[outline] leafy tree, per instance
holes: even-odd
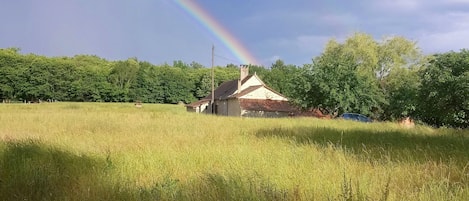
[[[424,58],[422,54],[417,46],[415,42],[407,40],[406,38],[398,36],[393,37],[387,37],[383,39],[382,43],[379,44],[378,51],[379,58],[378,63],[378,67],[376,71],[379,80],[382,80],[388,75],[395,69],[404,68],[413,68],[422,64]]]
[[[133,83],[136,79],[139,68],[139,62],[135,59],[129,59],[126,61],[118,61],[115,63],[109,76],[110,82],[117,88],[113,91],[112,96],[115,97],[113,100],[121,102],[128,101],[129,99],[129,90]]]
[[[372,36],[364,33],[356,33],[345,40],[344,44],[340,44],[334,40],[329,42],[329,46],[341,46],[345,54],[351,57],[359,67],[361,71],[368,73],[368,71],[374,72],[379,80],[383,79],[394,69],[400,67],[408,67],[420,62],[422,55],[415,42],[411,41],[399,36],[385,37],[380,41],[374,40]]]
[[[254,74],[254,73],[258,75],[261,79],[264,79],[267,75],[268,74],[270,73],[270,70],[262,66],[254,65],[250,65],[249,68],[249,72],[250,74]]]
[[[237,65],[233,64],[227,64],[226,68],[231,68],[236,69],[239,67]]]
[[[288,97],[292,97],[293,95],[292,91],[293,92],[296,86],[293,84],[293,80],[297,78],[300,69],[293,65],[287,65],[281,60],[277,60],[273,65],[272,63],[271,70],[266,72],[265,71],[265,75],[263,79],[266,84],[271,87],[275,90],[279,92]]]
[[[69,91],[70,100],[77,101],[94,101],[92,102],[112,101],[112,99],[105,94],[111,94],[111,92],[113,87],[109,81],[108,83],[108,78],[114,64],[96,56],[88,55],[78,55],[70,59],[75,70],[75,78],[72,82],[70,92]]]
[[[199,76],[198,80],[195,82],[195,86],[194,95],[197,99],[200,99],[205,97],[211,93],[211,75],[207,72]]]
[[[339,44],[332,40],[327,46],[325,52],[314,60],[312,65],[305,65],[301,72],[302,78],[296,80],[297,87],[294,93],[296,103],[305,108],[316,107],[321,109],[328,114],[335,115],[345,112],[355,112],[370,115],[374,115],[381,109],[381,105],[385,102],[384,95],[380,89],[377,79],[372,71],[362,70],[367,66],[362,66],[360,62],[357,62],[355,55],[351,55],[345,46]]]
[[[418,67],[412,68],[397,68],[388,74],[384,81],[385,85],[383,86],[385,89],[386,99],[390,103],[385,106],[383,119],[392,120],[400,119],[404,117],[415,116],[415,112],[418,106],[418,93],[420,89],[420,78],[418,74]]]
[[[342,43],[332,40],[329,41],[323,53],[318,57],[314,59],[312,65],[306,65],[295,80],[297,87],[292,95],[297,103],[304,107],[320,107],[330,113],[334,114],[344,112],[358,112],[374,116],[375,118],[379,118],[388,104],[385,98],[387,91],[386,86],[399,87],[397,84],[387,82],[394,79],[385,79],[395,71],[400,71],[400,68],[409,68],[415,66],[421,62],[421,54],[415,43],[402,37],[387,37],[380,41],[375,41],[372,36],[362,33],[355,33]]]
[[[0,49],[0,99],[5,100],[11,100],[16,98],[16,90],[19,83],[19,74],[21,71],[23,60],[22,56],[19,53],[19,48],[9,48],[5,49]]]
[[[36,101],[40,99],[49,99],[53,98],[52,89],[53,76],[52,71],[52,62],[48,58],[35,55],[27,55],[25,58],[25,68],[19,76],[23,78],[23,82],[20,86],[20,98],[24,100],[31,101]]]
[[[71,83],[71,89],[70,96],[71,100],[78,101],[91,101],[95,102],[112,101],[112,98],[106,95],[111,93],[112,85],[107,81],[108,73],[107,69],[101,68],[102,69],[96,68],[91,67],[93,66],[89,66],[83,68],[77,69],[77,79]]]
[[[240,72],[238,68],[231,68],[215,67],[214,70],[215,77],[214,75],[215,88],[221,84],[226,81],[230,80],[239,79],[240,77]]]
[[[160,71],[161,67],[155,66],[147,62],[140,62],[140,68],[137,74],[137,79],[131,90],[133,93],[132,98],[136,101],[140,101],[150,103],[164,103],[164,92],[162,88],[161,78]]]
[[[445,126],[469,128],[469,50],[464,49],[459,52],[450,52],[442,54],[435,54],[428,67],[421,71],[422,86],[419,95],[419,110],[421,120],[429,124],[436,126]]]
[[[176,60],[178,61],[173,61],[173,67],[185,69],[189,68],[189,65],[188,65],[182,61],[180,60]]]
[[[161,87],[163,94],[164,99],[164,103],[168,103],[175,104],[180,102],[189,103],[197,99],[190,93],[192,88],[191,84],[184,71],[181,68],[163,67],[160,68],[159,78],[161,81]]]
[[[205,67],[201,64],[193,61],[190,65],[190,67],[196,69],[201,69]]]

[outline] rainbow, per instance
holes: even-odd
[[[257,60],[239,40],[235,37],[226,29],[219,23],[207,12],[200,6],[196,4],[194,0],[175,0],[176,4],[180,7],[186,12],[195,18],[202,25],[224,44],[241,63],[242,64],[260,64]]]

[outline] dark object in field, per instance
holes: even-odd
[[[365,122],[368,123],[373,121],[368,117],[364,115],[355,113],[344,113],[338,117],[344,119],[348,120],[352,120],[361,122]]]

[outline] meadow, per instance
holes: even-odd
[[[272,119],[225,117],[187,113],[182,105],[144,104],[142,108],[136,108],[131,103],[45,103],[41,104],[0,104],[0,200],[467,200],[469,196],[469,130],[439,129],[421,126],[410,129],[401,127],[394,123],[363,123],[340,120],[327,120],[311,118],[288,118]]]

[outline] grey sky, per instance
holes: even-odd
[[[217,56],[215,60],[216,65],[224,65],[228,63],[239,64],[235,56],[218,39],[183,10],[172,0],[138,0],[134,1],[112,0],[40,0],[0,0],[0,48],[19,47],[23,52],[49,56],[73,56],[77,54],[92,54],[111,60],[121,60],[133,57],[156,64],[171,63],[175,60],[182,60],[187,63],[194,61],[209,66],[211,59],[211,45],[215,45]],[[469,47],[469,0],[448,0],[444,1],[428,0],[383,0],[379,1],[367,0],[346,1],[340,0],[323,1],[307,0],[257,0],[223,1],[198,0],[195,1],[244,44],[263,65],[268,66],[276,59],[282,59],[288,64],[300,65],[311,62],[312,58],[320,54],[326,42],[331,38],[342,39],[357,31],[371,34],[377,39],[391,35],[398,35],[416,41],[424,53],[445,52]]]

